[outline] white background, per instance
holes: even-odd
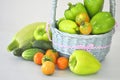
[[[118,26],[116,27],[116,31],[113,37],[110,51],[106,58],[102,63],[102,67],[100,71],[96,74],[87,76],[79,76],[74,74],[68,70],[56,70],[54,74],[51,76],[47,76],[42,74],[39,65],[35,65],[34,63],[30,61],[26,61],[19,57],[16,57],[12,55],[12,53],[7,52],[6,48],[7,46],[10,42],[14,34],[19,30],[26,25],[31,23],[40,21],[41,22],[50,22],[51,18],[51,12],[52,0],[0,0],[0,80],[49,80],[73,80],[119,80],[120,78],[120,54],[120,14],[119,16],[120,10],[120,0],[116,0],[116,21]],[[64,10],[67,8],[67,4],[68,2],[72,2],[74,3],[78,1],[84,1],[82,0],[58,0],[57,16],[56,18],[62,17],[63,15]],[[104,9],[104,11],[109,11],[109,0],[105,0]]]

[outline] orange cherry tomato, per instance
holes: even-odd
[[[41,67],[41,70],[43,74],[50,75],[54,73],[55,69],[55,64],[54,63],[50,61],[47,61],[43,63]]]
[[[77,15],[75,21],[79,26],[83,23],[81,22],[89,22],[90,20],[90,19],[87,13],[81,13]]]
[[[33,58],[34,62],[34,63],[38,64],[42,64],[42,57],[45,55],[41,52],[37,52],[34,56],[34,60]]]
[[[88,22],[83,22],[80,26],[80,33],[83,34],[87,35],[91,33],[92,29],[92,25]]]
[[[59,57],[57,60],[57,66],[58,68],[64,70],[62,69],[66,69],[68,66],[68,58],[64,57]]]
[[[58,57],[58,52],[54,50],[50,49],[48,49],[45,54],[46,55],[47,55],[53,58],[53,61],[55,64]]]
[[[54,54],[56,57],[57,59],[59,56],[59,55],[57,51],[52,49],[48,49],[46,52],[46,54]]]
[[[54,59],[50,56],[48,55],[44,55],[42,58],[42,64],[47,61],[50,61],[54,63]]]

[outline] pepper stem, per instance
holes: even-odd
[[[73,7],[73,4],[70,2],[68,3],[69,9]]]

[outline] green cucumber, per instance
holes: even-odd
[[[45,53],[45,51],[41,49],[35,48],[32,48],[28,49],[24,51],[23,50],[22,57],[23,59],[33,61],[33,58],[36,53],[39,52]]]
[[[23,51],[25,51],[21,48],[17,48],[13,51],[13,55],[16,56],[20,57],[21,56]]]
[[[39,48],[46,51],[48,49],[52,49],[53,47],[52,46],[52,42],[43,40],[35,40],[32,45],[32,47],[37,48]]]
[[[30,44],[25,45],[21,48],[17,48],[13,50],[13,55],[16,56],[21,57],[23,52],[24,51],[28,49],[32,48],[32,43],[28,43]]]

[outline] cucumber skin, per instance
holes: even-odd
[[[13,50],[13,55],[16,56],[21,57],[23,52],[24,51],[28,49],[32,48],[32,44],[27,44],[21,48],[17,48]]]
[[[35,40],[32,45],[33,48],[37,48],[47,51],[45,50],[52,49],[53,49],[52,44],[53,43],[49,41],[39,40]]]
[[[25,51],[21,48],[18,48],[13,51],[13,55],[16,56],[20,57],[21,56],[23,51]]]
[[[26,50],[22,53],[22,58],[26,60],[33,61],[34,55],[38,52],[42,52],[44,54],[46,52],[41,49],[35,48],[31,48]]]

